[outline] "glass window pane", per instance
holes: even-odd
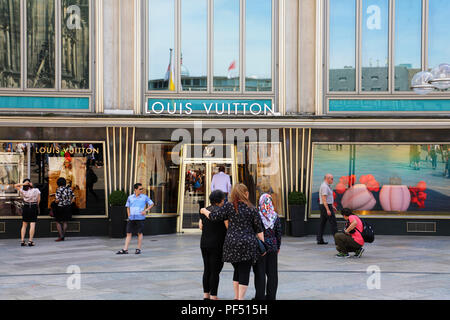
[[[150,213],[177,213],[179,177],[179,165],[172,163],[172,150],[175,144],[140,144],[137,153],[137,182],[142,184],[147,194],[155,204]]]
[[[318,198],[318,191],[326,173],[334,174],[334,181],[332,188],[335,192],[335,200],[338,210],[349,208],[365,215],[376,214],[386,214],[396,216],[400,213],[407,213],[426,215],[448,215],[448,203],[450,199],[450,191],[448,179],[448,172],[450,145],[392,144],[344,145],[330,145],[314,145],[312,204],[312,213],[319,213]]]
[[[429,15],[428,54],[428,68],[432,69],[443,63],[450,63],[450,50],[448,32],[450,29],[450,21],[449,17],[450,7],[450,1],[446,0],[429,0]]]
[[[389,52],[388,48],[389,38],[389,0],[363,0],[362,3],[362,85],[362,91],[388,91],[388,70]]]
[[[411,91],[410,85],[413,75],[421,70],[422,26],[422,0],[396,0],[395,17],[395,91]]]
[[[62,0],[61,4],[62,16],[62,37],[61,78],[61,87],[64,89],[89,89],[89,64],[90,60],[89,55],[89,0]]]
[[[174,0],[149,0],[148,17],[149,38],[148,57],[149,71],[148,90],[168,90],[170,75],[174,73],[169,72],[173,66],[173,54],[175,37],[174,34],[174,17],[175,13]]]
[[[27,6],[27,88],[55,88],[55,1],[50,0],[46,1],[33,1],[29,0],[26,2]]]
[[[21,38],[20,33],[20,0],[15,0],[11,1],[1,1],[0,4],[0,79],[0,87],[5,88],[16,88],[20,87],[21,71],[21,66],[20,43]]]
[[[260,196],[265,193],[271,194],[276,212],[281,216],[284,216],[283,198],[282,175],[280,163],[281,163],[281,149],[279,143],[259,143],[257,144],[245,144],[245,150],[238,150],[238,158],[239,163],[238,170],[239,180],[243,182],[249,189],[249,198],[252,203],[258,204]]]
[[[181,79],[182,90],[187,91],[205,91],[207,88],[207,26],[208,22],[207,13],[207,0],[182,0],[181,17]]]
[[[215,0],[214,3],[214,89],[217,91],[240,91],[239,83],[240,79],[239,71],[240,67],[239,59],[240,51],[240,0]]]
[[[246,91],[272,91],[272,0],[246,0],[246,15],[245,19],[246,27],[245,33],[246,33],[246,86]]]
[[[356,4],[355,0],[330,0],[329,5],[329,91],[355,91],[356,85],[355,53],[356,31]]]
[[[16,216],[20,217],[22,210],[19,203],[24,197],[14,188],[14,184],[20,183],[26,178],[30,179],[34,187],[40,190],[41,196],[39,216],[48,217],[51,204],[55,199],[55,194],[57,187],[57,180],[62,177],[72,189],[76,197],[75,201],[80,215],[105,215],[106,184],[104,162],[104,149],[102,143],[37,143],[15,142],[0,142],[0,216]]]

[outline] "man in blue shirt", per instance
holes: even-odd
[[[144,223],[146,218],[146,214],[150,211],[154,204],[152,200],[148,196],[144,194],[144,189],[141,183],[136,183],[134,186],[134,193],[128,197],[126,205],[127,209],[128,219],[126,231],[127,234],[124,248],[116,253],[119,254],[128,254],[128,247],[132,237],[132,233],[137,233],[138,237],[138,247],[135,252],[136,254],[140,254],[141,250],[143,235],[143,231]]]

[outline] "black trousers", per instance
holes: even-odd
[[[219,275],[224,265],[222,261],[222,250],[219,249],[201,248],[204,266],[203,279],[203,287],[204,293],[208,293],[213,296],[217,296],[218,288],[220,279]]]
[[[331,206],[333,205],[328,205],[330,209],[332,215],[328,216],[326,209],[324,205],[320,204],[319,206],[320,210],[320,220],[319,231],[317,235],[317,241],[323,241],[323,235],[325,227],[327,221],[330,223],[332,235],[334,236],[337,232],[337,224],[335,214]]]
[[[233,280],[233,281],[237,282],[241,285],[243,285],[248,286],[250,277],[250,272],[252,265],[252,261],[241,261],[243,262],[232,263],[234,269]]]
[[[278,252],[268,252],[265,256],[261,256],[253,267],[254,275],[255,289],[256,293],[255,298],[257,300],[276,300],[276,295],[278,284]]]

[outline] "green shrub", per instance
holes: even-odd
[[[306,204],[306,198],[304,194],[305,193],[295,191],[294,192],[290,192],[288,196],[288,204],[291,205],[302,205]]]
[[[125,206],[126,202],[127,202],[128,196],[124,191],[120,190],[115,190],[117,191],[113,191],[109,196],[109,204],[112,206]]]

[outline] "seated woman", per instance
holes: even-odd
[[[347,222],[346,227],[343,232],[335,233],[335,242],[338,253],[336,256],[338,258],[345,258],[349,257],[349,252],[355,252],[355,257],[361,257],[364,250],[363,246],[364,244],[364,240],[361,234],[363,230],[363,224],[361,220],[357,215],[353,214],[351,209],[345,208],[341,211],[341,213]]]

